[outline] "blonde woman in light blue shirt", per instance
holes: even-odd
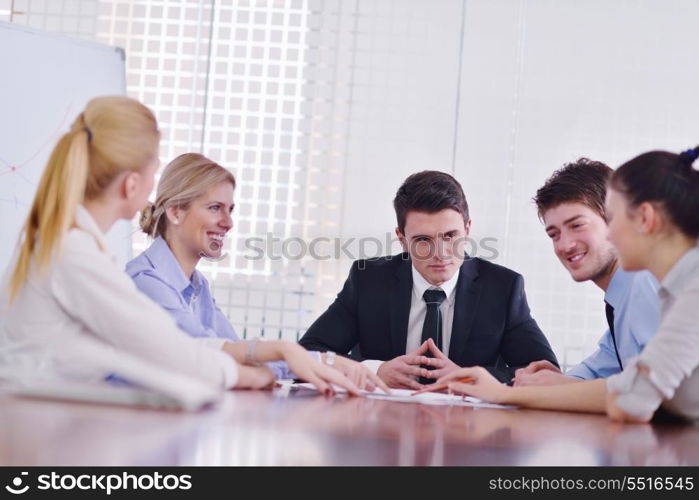
[[[219,339],[235,343],[241,340],[222,311],[217,307],[205,276],[195,268],[202,258],[218,260],[222,257],[225,238],[233,226],[235,178],[229,171],[203,155],[195,153],[186,153],[172,160],[163,171],[158,185],[156,199],[143,213],[140,222],[142,230],[153,239],[152,245],[126,265],[126,271],[139,289],[166,310],[175,320],[180,328],[195,338]],[[361,364],[333,353],[310,353],[327,364],[330,362],[360,388],[372,390],[377,386],[388,391],[384,383]],[[267,364],[277,379],[297,377],[284,361]]]

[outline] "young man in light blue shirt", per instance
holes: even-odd
[[[597,350],[563,375],[555,366],[545,361],[534,362],[516,372],[514,380],[515,385],[542,385],[566,383],[589,379],[604,378],[619,373],[632,358],[638,356],[657,329],[659,321],[658,283],[648,271],[634,272],[623,271],[618,264],[616,250],[607,238],[607,228],[604,211],[607,182],[613,170],[602,163],[583,158],[555,172],[538,191],[534,200],[537,205],[538,213],[553,244],[555,254],[577,283],[590,280],[605,292],[604,305],[609,328],[600,339]]]

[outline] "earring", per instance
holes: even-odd
[[[173,224],[177,225],[179,224],[179,220],[176,218],[172,220]]]

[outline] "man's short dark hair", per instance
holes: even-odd
[[[469,219],[468,205],[462,187],[456,179],[447,173],[436,171],[423,171],[411,175],[405,180],[398,190],[393,202],[399,230],[404,233],[406,216],[409,211],[414,211],[428,213],[435,213],[445,209],[453,209],[462,215],[465,222]]]
[[[607,184],[613,172],[611,168],[604,163],[586,158],[581,158],[576,161],[565,165],[554,173],[537,192],[533,200],[536,204],[539,218],[543,219],[544,212],[563,203],[580,203],[592,209],[604,218],[605,214],[605,201]]]

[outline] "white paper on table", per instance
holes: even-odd
[[[433,405],[467,406],[485,408],[515,409],[516,406],[489,403],[473,397],[442,393],[428,392],[416,395],[411,395],[416,391],[403,389],[391,389],[391,394],[386,394],[382,390],[377,388],[374,392],[363,391],[363,396],[372,399],[378,399],[399,402],[418,404]],[[287,386],[291,389],[306,389],[316,391],[316,389],[311,383],[283,383],[282,386]],[[344,394],[347,392],[343,387],[334,386],[334,389],[337,394]]]

